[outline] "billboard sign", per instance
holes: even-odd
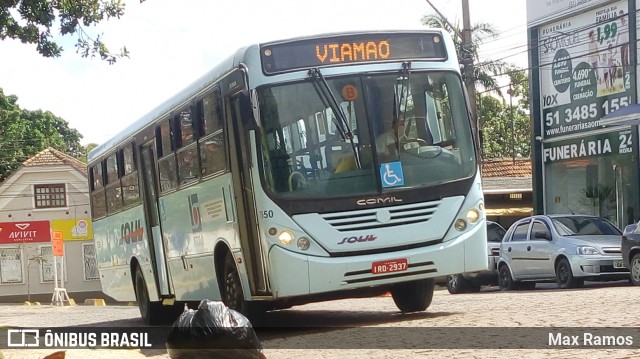
[[[49,221],[24,221],[20,222],[0,222],[0,244],[10,244],[51,242],[51,230]]]
[[[540,86],[542,106],[543,137],[549,138],[578,133],[587,130],[601,127],[600,118],[631,103],[632,87],[634,81],[629,60],[629,39],[628,6],[627,1],[619,1],[608,5],[586,11],[566,19],[538,27],[539,36]]]

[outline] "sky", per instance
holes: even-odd
[[[194,81],[238,49],[249,44],[314,34],[356,30],[426,29],[420,20],[424,15],[436,13],[427,0],[326,0],[322,1],[290,0],[261,1],[257,0],[147,0],[141,4],[138,0],[126,0],[125,14],[119,19],[109,20],[87,30],[92,34],[99,34],[113,52],[125,45],[131,54],[129,58],[119,59],[113,66],[99,59],[83,58],[74,51],[75,37],[66,36],[57,38],[65,50],[59,58],[45,58],[37,53],[35,45],[24,44],[14,40],[0,41],[0,86],[6,95],[17,95],[19,106],[24,109],[49,111],[66,121],[83,135],[82,145],[104,142]],[[469,0],[471,23],[490,23],[500,34],[499,38],[487,41],[480,49],[481,59],[506,61],[527,68],[526,42],[526,0]],[[452,23],[462,24],[462,0],[429,0]]]

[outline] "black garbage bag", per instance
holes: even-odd
[[[168,336],[165,344],[170,358],[175,359],[198,359],[202,358],[231,359],[266,359],[262,352],[262,346],[248,318],[236,311],[227,307],[224,303],[205,299],[201,301],[197,310],[185,310],[174,324]]]

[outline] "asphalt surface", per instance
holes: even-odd
[[[640,357],[640,321],[638,315],[640,287],[633,287],[626,282],[604,283],[588,282],[584,288],[572,290],[559,290],[552,284],[539,284],[535,290],[502,292],[494,288],[486,288],[480,293],[451,295],[445,289],[437,290],[431,306],[426,312],[405,314],[399,313],[391,297],[342,300],[310,304],[267,314],[262,320],[254,324],[266,358],[420,358],[460,357],[467,358],[511,358],[515,356],[526,358],[625,358]],[[78,326],[113,327],[128,327],[143,326],[136,306],[77,306],[73,307],[2,305],[0,320],[1,326],[16,327]],[[586,349],[556,349],[547,343],[547,336],[560,328],[569,328],[582,336],[593,332],[598,335],[607,327],[612,327],[613,334],[632,340],[630,345],[593,345]],[[171,357],[165,349],[67,349],[66,358],[88,359],[143,358],[163,359]],[[42,358],[54,350],[2,349],[3,358]],[[235,359],[242,357],[234,354]]]

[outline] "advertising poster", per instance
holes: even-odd
[[[582,11],[586,8],[601,3],[606,2],[606,0],[527,0],[527,23],[531,26],[535,26],[541,23],[547,22],[551,20],[565,16],[569,12],[575,12]]]
[[[0,222],[0,244],[17,244],[24,243],[47,242],[51,242],[50,221],[25,221],[23,222]]]
[[[93,235],[92,222],[87,217],[82,219],[71,219],[55,220],[51,220],[51,229],[55,231],[59,231],[63,232],[63,241],[78,240],[89,240],[93,239]]]
[[[540,86],[542,106],[543,137],[549,138],[573,134],[601,127],[599,119],[607,114],[631,103],[632,85],[636,82],[631,77],[631,70],[629,62],[629,41],[628,6],[627,1],[621,1],[586,11],[569,18],[539,27]]]

